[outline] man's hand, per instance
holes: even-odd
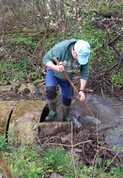
[[[64,71],[64,67],[63,64],[59,64],[55,66],[55,70],[58,72],[63,72]]]
[[[85,95],[83,91],[79,91],[79,100],[83,102],[85,101]]]
[[[49,61],[46,65],[48,68],[58,72],[63,72],[64,70],[64,65],[61,63],[60,63],[56,65],[51,61]]]

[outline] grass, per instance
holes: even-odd
[[[19,148],[16,151],[12,152],[9,156],[9,164],[13,174],[15,176],[18,178],[39,178],[43,176],[46,178],[50,177],[51,174],[55,172],[58,173],[66,178],[74,178],[75,176],[74,169],[72,163],[72,158],[70,154],[66,152],[63,148],[53,148],[48,149],[41,153],[36,149],[37,148],[24,146]],[[102,168],[95,168],[95,172],[96,178],[122,178],[123,169],[121,168],[112,168],[111,172],[106,173]],[[93,171],[93,167],[86,166],[80,162],[76,167],[76,174],[77,178],[90,178],[90,175],[91,177]]]
[[[73,165],[72,161],[73,162],[71,154],[61,147],[50,148],[45,150],[46,151],[42,151],[35,145],[31,146],[23,145],[17,148],[11,147],[9,152],[6,152],[9,146],[6,142],[5,138],[2,136],[0,136],[0,151],[2,151],[3,152],[5,156],[13,176],[17,178],[39,178],[44,176],[45,178],[49,178],[52,173],[57,173],[64,176],[66,178],[75,178],[75,174]],[[93,172],[96,177],[97,178],[122,178],[123,172],[123,168],[113,167],[110,172],[104,172],[104,168],[95,166],[94,170],[92,166],[85,166],[82,162],[78,161],[77,156],[75,157],[76,169],[76,177],[79,178],[90,178]],[[108,160],[107,164],[108,164],[110,160]]]
[[[45,177],[49,177],[49,175],[53,172],[57,172],[63,175],[68,175],[68,176],[73,174],[72,165],[70,164],[71,160],[69,154],[66,153],[64,149],[54,148],[56,149],[47,149],[49,150],[42,152],[44,153],[39,153],[36,149],[31,147],[24,146],[22,147],[21,147],[17,150],[11,153],[11,155],[9,155],[9,163],[13,173],[13,175],[18,177],[19,178],[39,178],[44,175]],[[21,171],[18,170],[22,169],[21,170]]]
[[[7,151],[8,149],[8,144],[6,142],[6,138],[5,140],[4,136],[0,135],[0,151]]]
[[[24,45],[28,47],[28,48],[31,47],[33,49],[35,49],[37,42],[32,36],[26,36],[19,34],[14,34],[10,36],[11,44],[12,45]]]

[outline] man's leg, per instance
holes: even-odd
[[[54,74],[52,70],[48,70],[46,73],[45,81],[46,91],[46,95],[48,102],[49,110],[50,110],[49,114],[47,118],[47,120],[51,120],[55,119],[56,115],[56,111],[57,97],[56,87],[57,83],[56,78],[55,79]]]
[[[70,119],[69,114],[71,102],[71,99],[65,98],[63,96],[62,100],[63,106],[62,104],[63,112],[63,119],[62,117],[63,121],[69,121]]]
[[[72,99],[74,92],[73,94],[73,90],[71,86],[67,80],[63,80],[59,82],[60,86],[61,86],[62,96],[62,101],[63,107],[62,105],[63,109],[63,121],[67,121],[70,120],[69,115],[70,108]]]

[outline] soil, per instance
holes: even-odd
[[[87,165],[92,165],[97,162],[100,166],[104,165],[104,162],[109,159],[112,160],[115,154],[108,146],[105,142],[105,140],[103,134],[97,134],[96,128],[89,125],[83,125],[79,128],[76,128],[72,123],[64,122],[58,122],[46,123],[44,122],[39,126],[38,131],[37,141],[41,148],[41,149],[45,150],[45,149],[58,146],[63,147],[67,150],[71,152],[72,150],[72,154],[73,154],[79,158],[77,159],[82,161]],[[121,166],[121,161],[119,157],[117,156],[110,166]],[[95,156],[96,154],[96,158],[100,156],[100,161],[95,160]]]

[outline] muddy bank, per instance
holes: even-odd
[[[71,149],[73,144],[75,154],[79,154],[79,157],[87,164],[92,164],[94,157],[97,151],[102,163],[106,159],[113,159],[114,156],[116,156],[115,165],[119,166],[119,165],[123,164],[123,104],[121,100],[117,100],[117,98],[108,98],[108,95],[104,98],[97,95],[88,95],[86,103],[91,110],[95,116],[91,116],[86,107],[81,105],[77,100],[73,100],[72,106],[71,108],[70,115],[76,117],[79,123],[79,127],[73,122],[73,126],[69,123],[41,123],[38,129],[38,133],[37,138],[38,138],[38,142],[42,149],[53,146],[62,146],[69,150]]]
[[[123,101],[118,100],[115,98],[108,98],[107,96],[103,98],[97,95],[89,95],[88,94],[86,103],[94,115],[93,118],[90,114],[87,108],[85,105],[81,105],[76,99],[73,100],[70,112],[70,115],[74,116],[81,125],[85,125],[84,124],[92,126],[96,126],[99,132],[103,132],[106,137],[107,142],[111,145],[116,145],[123,146],[123,136],[122,138],[123,130]],[[14,112],[13,112],[11,120],[11,124],[13,124],[14,123],[14,126],[21,125],[21,127],[19,126],[17,127],[21,129],[20,133],[20,137],[21,136],[27,125],[28,128],[28,122],[32,122],[32,125],[34,125],[33,120],[33,116],[37,118],[36,123],[39,122],[39,119],[43,109],[46,103],[47,102],[42,100],[38,100],[34,99],[36,100],[29,100],[7,101],[1,101],[0,104],[1,111],[0,112],[0,126],[1,130],[4,130],[5,123],[9,113],[12,108],[14,108]],[[59,101],[57,110],[59,114],[58,113],[58,117],[57,121],[59,121],[60,116],[62,113],[61,107],[61,103]],[[30,130],[29,135],[31,135],[30,131],[34,132],[32,131],[34,130]],[[12,121],[17,121],[16,124],[14,122]],[[26,123],[25,125],[23,124]]]
[[[93,113],[93,117],[87,108],[84,104],[82,106],[74,97],[72,104],[70,112],[70,116],[74,117],[80,125],[75,125],[73,136],[73,143],[78,144],[81,142],[86,142],[88,143],[80,145],[80,149],[79,147],[75,148],[76,152],[81,152],[84,145],[84,152],[80,155],[87,153],[87,160],[85,159],[86,163],[90,157],[92,158],[95,153],[97,146],[101,146],[96,142],[100,141],[105,144],[105,147],[112,150],[112,149],[119,150],[118,155],[123,156],[123,101],[121,96],[120,100],[114,97],[103,96],[103,97],[96,95],[90,95],[88,94],[86,102],[87,105]],[[39,122],[42,111],[46,103],[46,100],[39,99],[34,93],[33,97],[33,91],[28,93],[24,93],[22,92],[27,91],[24,86],[20,93],[16,93],[14,99],[12,100],[11,92],[14,93],[13,91],[9,92],[9,98],[3,99],[0,102],[0,128],[1,134],[4,133],[5,124],[11,109],[14,109],[11,119],[8,136],[9,138],[9,143],[16,144],[33,144],[38,138],[38,143],[42,146],[46,145],[46,143],[51,142],[57,144],[70,145],[72,140],[71,139],[71,123],[64,123],[69,126],[57,126],[58,123],[61,123],[60,116],[62,112],[61,102],[58,102],[57,109],[59,117],[56,119],[57,123],[56,125],[53,125],[53,123],[43,123],[38,130],[37,125]],[[101,149],[100,155],[103,155],[102,157],[104,157],[103,153],[105,149]],[[111,155],[112,151],[107,150],[109,155]],[[92,159],[88,161],[88,162],[92,163]],[[17,94],[20,97],[16,98]],[[89,143],[88,140],[92,140]],[[91,155],[91,151],[93,154]],[[90,155],[88,159],[89,153]]]
[[[95,163],[100,166],[104,166],[103,165],[108,159],[112,160],[116,153],[116,152],[109,148],[108,144],[106,144],[105,139],[103,134],[99,133],[97,134],[96,128],[87,124],[83,124],[80,128],[74,127],[76,126],[71,123],[59,122],[46,123],[46,122],[39,125],[38,129],[37,142],[40,146],[41,151],[42,150],[46,150],[48,148],[58,147],[59,146],[64,148],[70,152],[72,151],[72,154],[76,156],[75,157],[84,162],[84,164],[89,165],[93,165],[95,156],[101,159],[95,160]],[[121,159],[118,154],[115,160],[110,166],[121,166],[122,164],[122,159]]]

